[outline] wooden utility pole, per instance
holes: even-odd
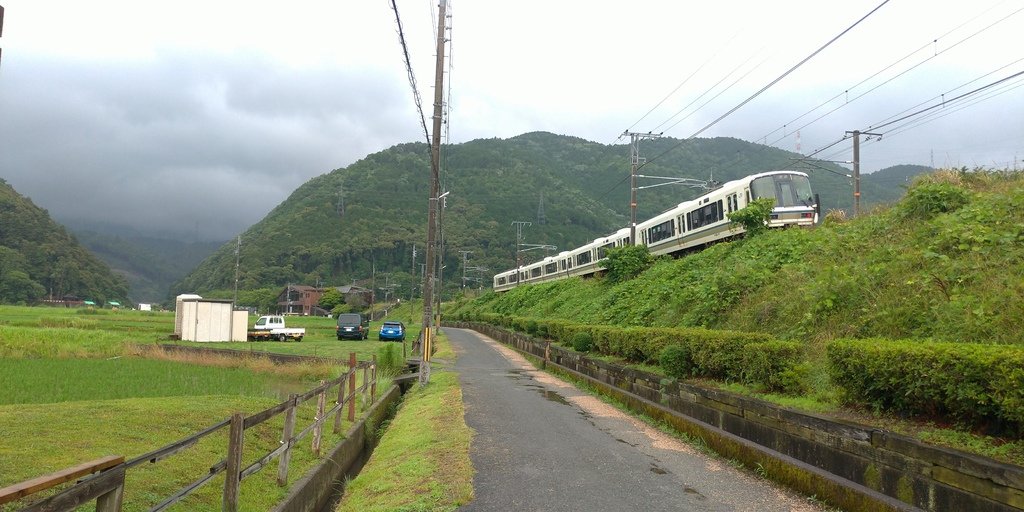
[[[878,133],[862,132],[858,130],[845,132],[847,135],[851,135],[853,139],[853,168],[854,194],[854,218],[860,215],[860,199],[861,195],[860,188],[860,148],[859,139],[860,135],[864,135],[881,137],[882,135]]]
[[[431,148],[431,172],[429,192],[427,245],[425,259],[427,263],[424,275],[423,295],[424,305],[421,353],[422,357],[420,384],[429,383],[429,361],[432,348],[433,306],[433,289],[435,250],[435,241],[437,230],[437,216],[439,192],[440,141],[442,121],[443,93],[444,54],[446,24],[446,0],[440,0],[437,35],[433,120]]]
[[[630,145],[631,149],[631,183],[630,187],[631,191],[630,200],[630,245],[636,245],[636,232],[637,186],[636,180],[637,176],[637,171],[643,160],[639,155],[639,141],[643,139],[654,139],[659,138],[661,134],[629,132],[627,129],[622,136],[629,135],[631,141]]]

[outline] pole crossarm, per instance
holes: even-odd
[[[557,247],[552,245],[538,244],[519,244],[520,247],[527,247],[523,249],[519,249],[519,252],[524,252],[536,249],[542,249],[557,250]]]
[[[652,185],[640,186],[636,187],[636,190],[642,190],[661,186],[678,184],[693,188],[697,188],[709,190],[713,187],[713,182],[705,180],[701,180],[689,178],[655,176],[639,174],[635,177],[640,178],[665,180],[665,182]]]

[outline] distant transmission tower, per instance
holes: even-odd
[[[543,190],[540,193],[539,206],[538,204],[537,220],[539,225],[546,224],[546,216],[544,206],[544,195]]]
[[[801,154],[802,156],[801,139],[800,132],[798,129],[796,132],[796,153]]]
[[[335,211],[339,217],[343,217],[345,209],[344,202],[344,194],[343,185],[339,187],[337,206]]]

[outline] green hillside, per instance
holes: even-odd
[[[222,242],[191,242],[137,235],[109,234],[86,229],[77,229],[70,225],[80,243],[104,262],[116,273],[124,277],[129,285],[129,299],[134,303],[156,303],[166,299],[171,286],[186,275],[224,243]]]
[[[458,251],[471,251],[469,266],[490,268],[483,281],[488,284],[492,273],[514,266],[516,237],[513,220],[533,223],[523,229],[523,243],[555,245],[561,252],[628,225],[628,145],[608,145],[538,131],[507,139],[482,139],[445,147],[443,154],[443,189],[450,191],[443,215],[444,262],[448,292],[461,286],[462,260]],[[423,261],[430,152],[425,144],[411,143],[395,146],[308,181],[258,223],[243,233],[239,261],[240,289],[254,289],[295,283],[340,285],[357,281],[367,283],[374,268],[403,290],[410,289],[413,244],[417,246],[417,275]],[[667,138],[646,142],[640,149],[649,162],[641,174],[727,181],[757,172],[792,167],[794,153],[730,138],[697,139],[680,144],[680,140]],[[173,288],[172,293],[233,289],[235,270],[235,242],[226,243]],[[831,164],[816,164],[834,171],[806,168],[826,210],[852,206],[852,188],[842,169]],[[703,192],[697,189],[667,186],[639,191],[638,219],[644,219]],[[894,201],[903,190],[891,188],[864,195],[864,204]],[[546,253],[536,250],[524,253],[525,260],[541,259]],[[640,186],[657,182],[643,179]],[[867,188],[871,174],[863,179]]]
[[[926,338],[946,341],[1019,344],[1024,310],[1024,178],[1019,172],[943,171],[921,178],[902,202],[847,222],[828,222],[814,229],[775,230],[765,234],[715,246],[684,258],[662,260],[636,279],[613,285],[601,279],[572,279],[518,288],[503,294],[490,294],[463,306],[463,311],[540,318],[562,318],[590,324],[679,327],[692,326],[766,332],[782,338],[816,342],[837,338]]]
[[[53,221],[47,212],[16,192],[6,181],[0,179],[0,303],[33,303],[50,297],[59,298],[70,295],[100,303],[111,300],[124,301],[128,298],[128,287],[124,279],[116,275],[103,263],[83,247],[60,225]]]

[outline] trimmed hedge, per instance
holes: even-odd
[[[844,389],[848,399],[881,410],[904,414],[917,414],[940,417],[945,416],[994,433],[1024,435],[1024,347],[1019,346],[868,339],[864,340],[838,340],[828,343],[827,352],[833,381]]]
[[[802,375],[806,372],[802,365],[802,346],[798,343],[777,341],[767,334],[692,328],[650,328],[579,324],[563,320],[541,320],[488,313],[455,316],[457,320],[485,322],[521,332],[548,337],[578,351],[585,348],[607,355],[621,357],[630,362],[661,365],[668,375],[676,377],[692,376],[748,383],[768,390],[800,392]],[[664,351],[672,347],[686,356],[681,358],[677,356],[670,362],[665,359]],[[583,339],[590,339],[589,343],[575,342]]]

